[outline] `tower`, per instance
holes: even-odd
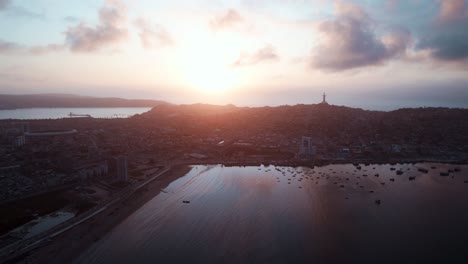
[[[326,95],[324,92],[322,96],[323,96],[323,99],[322,104],[327,104],[326,99]]]

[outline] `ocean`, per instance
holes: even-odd
[[[95,118],[124,118],[143,113],[148,111],[152,108],[146,107],[115,107],[111,108],[32,108],[24,109],[4,110],[0,110],[0,120],[3,119],[57,119],[69,117],[69,113],[84,115],[89,115]]]

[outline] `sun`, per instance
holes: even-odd
[[[193,42],[181,53],[181,77],[186,85],[195,90],[207,94],[222,94],[234,89],[240,85],[240,76],[239,71],[232,66],[236,54],[238,54],[233,46],[227,46],[223,43],[210,39],[202,40]]]
[[[228,91],[233,89],[237,84],[235,73],[231,70],[221,63],[208,60],[205,57],[205,61],[200,61],[197,65],[189,66],[184,74],[186,82],[192,87],[197,90],[205,93],[214,94],[224,93]]]

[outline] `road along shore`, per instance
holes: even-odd
[[[99,213],[94,215],[90,218],[76,226],[42,241],[38,247],[26,253],[9,260],[5,263],[71,263],[85,250],[91,245],[96,242],[134,212],[158,194],[172,182],[188,173],[191,168],[186,165],[176,165],[166,171],[144,186],[143,186],[124,199],[119,199]]]

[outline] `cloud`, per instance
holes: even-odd
[[[468,15],[467,8],[465,1],[466,0],[439,0],[440,6],[440,10],[438,16],[438,20],[442,23],[446,23],[457,22],[462,21],[466,19]]]
[[[429,52],[432,59],[439,62],[460,63],[468,65],[468,6],[464,0],[439,0],[440,8],[436,17],[426,30],[422,32],[416,47],[419,50]]]
[[[240,54],[239,58],[233,63],[233,67],[248,66],[255,65],[264,62],[271,62],[278,61],[279,57],[274,47],[270,45],[265,45],[264,47],[258,50],[254,53],[252,54],[244,53]]]
[[[45,17],[44,12],[41,13],[35,12],[21,6],[10,4],[13,2],[10,0],[0,0],[0,11],[4,11],[3,10],[7,11],[12,14],[16,17],[25,17],[35,19],[44,19]]]
[[[409,46],[413,41],[413,37],[409,31],[402,27],[394,27],[390,32],[380,38],[380,40],[383,44],[385,46],[387,59],[393,57],[397,55],[404,55],[404,54]]]
[[[0,10],[4,10],[5,9],[10,5],[11,1],[9,0],[0,0]]]
[[[39,12],[32,11],[21,6],[11,6],[12,7],[9,7],[10,12],[11,12],[16,16],[24,17],[32,19],[37,19],[41,20],[45,19],[45,16],[43,12],[41,13],[37,13]]]
[[[40,55],[51,52],[56,52],[64,50],[66,48],[62,45],[54,44],[44,45],[46,46],[32,46],[30,47],[18,44],[18,43],[4,41],[0,39],[0,54],[13,55],[11,54],[18,55],[29,55],[27,54],[36,55]]]
[[[211,26],[213,30],[220,30],[229,28],[233,28],[240,24],[244,21],[243,17],[234,9],[228,9],[226,13],[221,16],[217,17],[210,21],[210,26]]]
[[[64,45],[56,44],[48,44],[50,45],[40,46],[34,46],[29,48],[28,51],[30,53],[34,55],[41,55],[47,53],[54,52],[58,52],[64,50],[66,47]]]
[[[394,9],[399,5],[399,0],[386,0],[385,4],[386,8],[393,10]]]
[[[324,21],[319,24],[318,29],[320,36],[320,41],[311,59],[311,66],[332,71],[338,71],[380,64],[405,52],[411,41],[411,37],[410,33],[402,28],[395,29],[379,38],[374,31],[372,19],[370,17],[361,6],[347,2],[337,1],[335,5],[336,18],[331,20]]]
[[[74,52],[91,52],[121,41],[126,38],[128,34],[127,30],[124,26],[126,20],[125,13],[126,9],[118,0],[107,0],[105,5],[99,11],[99,23],[95,27],[91,27],[82,22],[75,26],[68,27],[65,33],[65,44],[53,44],[38,46],[26,46],[15,43],[0,40],[0,53],[7,54],[23,54],[40,55],[52,52],[57,52],[69,49]],[[70,22],[77,19],[73,17],[66,17],[65,19]]]
[[[175,43],[171,35],[160,25],[153,25],[143,18],[138,18],[140,19],[135,20],[134,25],[138,28],[139,32],[139,36],[142,44],[145,49],[150,49],[156,47],[173,46]]]
[[[106,5],[99,10],[99,23],[95,27],[91,27],[82,22],[75,26],[69,27],[65,33],[66,37],[66,43],[72,52],[90,52],[98,50],[103,47],[109,46],[125,39],[128,34],[128,30],[123,26],[126,20],[125,7],[117,1],[107,1]]]
[[[0,39],[0,54],[7,54],[17,52],[21,50],[21,46],[16,43],[4,41]]]

